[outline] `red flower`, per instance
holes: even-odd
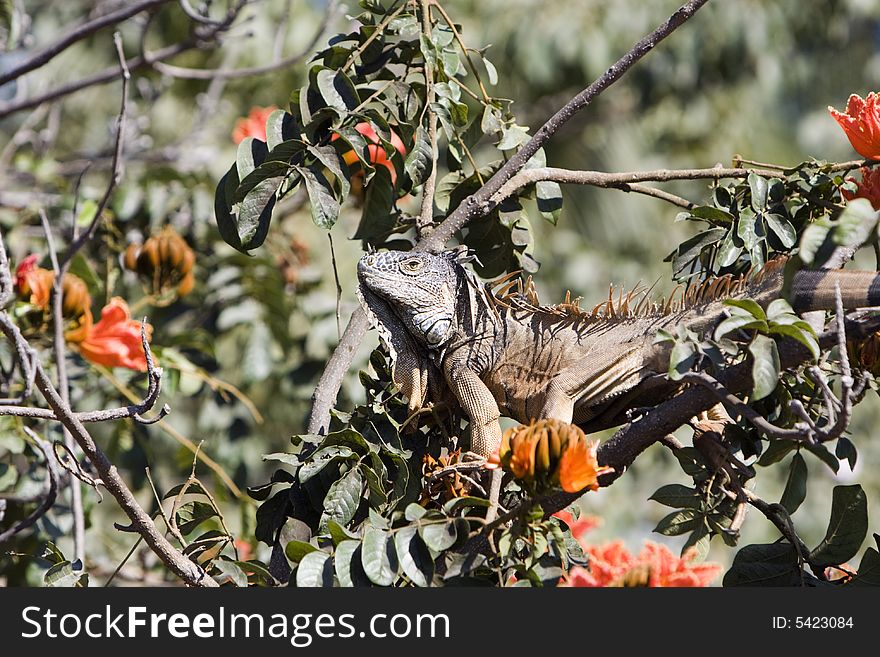
[[[232,136],[234,143],[239,143],[248,137],[253,137],[262,141],[266,141],[266,122],[273,111],[278,108],[274,106],[264,107],[254,106],[247,117],[238,119],[235,124]]]
[[[88,335],[79,345],[80,352],[87,359],[97,364],[113,367],[123,367],[143,371],[147,370],[146,359],[141,342],[140,323],[130,317],[129,308],[123,299],[116,297],[102,309],[101,320],[94,325]],[[147,325],[148,339],[152,329],[151,325]]]
[[[355,130],[372,143],[367,146],[367,159],[371,164],[386,167],[390,172],[392,184],[396,182],[396,171],[394,165],[381,144],[380,139],[374,128],[367,122],[362,122],[355,125]],[[402,156],[406,155],[407,151],[403,143],[397,134],[391,129],[390,143]],[[343,160],[351,167],[360,160],[353,150],[347,150],[343,155]],[[331,136],[331,142],[339,138],[338,133]]]
[[[20,262],[16,270],[15,284],[20,294],[28,299],[29,303],[43,309],[48,308],[49,301],[54,279],[54,273],[46,269],[37,267],[38,256],[33,253]]]
[[[875,210],[880,210],[880,169],[872,167],[863,167],[859,169],[861,176],[861,182],[851,177],[847,177],[847,181],[857,184],[857,189],[855,193],[849,191],[845,189],[841,188],[841,193],[846,200],[851,200],[854,198],[865,198],[870,201]]]
[[[666,546],[648,541],[640,553],[634,558],[627,550],[621,540],[601,546],[583,546],[590,557],[588,568],[574,567],[571,571],[564,586],[577,587],[603,587],[629,585],[639,585],[651,587],[706,587],[720,574],[721,565],[713,563],[693,563],[697,554],[695,549],[688,550],[682,557],[675,556]]]
[[[832,107],[828,108],[832,116],[842,127],[854,149],[862,156],[872,159],[880,159],[880,94],[871,91],[865,100],[854,94],[849,97],[845,113],[840,112]]]
[[[713,563],[693,563],[697,556],[697,551],[693,548],[689,550],[680,558],[676,556],[664,545],[648,541],[639,556],[638,560],[649,565],[651,574],[649,586],[656,587],[704,587],[709,585],[721,571],[721,565]]]

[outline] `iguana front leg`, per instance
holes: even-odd
[[[477,374],[465,366],[454,364],[447,365],[445,375],[449,385],[470,420],[471,450],[486,459],[500,448],[502,436],[499,420],[500,412],[496,400]],[[502,478],[502,473],[500,469],[491,470],[488,500],[490,505],[485,518],[488,523],[497,517]]]
[[[502,435],[499,422],[500,412],[496,401],[486,385],[477,374],[464,365],[452,364],[447,367],[445,373],[448,385],[470,420],[471,450],[486,459],[500,447]]]

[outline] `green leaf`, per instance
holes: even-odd
[[[319,227],[328,230],[334,226],[338,218],[340,209],[340,203],[336,196],[331,184],[320,170],[316,168],[308,168],[297,166],[296,170],[302,175],[309,198],[313,222]]]
[[[285,547],[285,554],[290,561],[295,564],[300,562],[306,555],[319,549],[310,543],[304,541],[294,540],[290,540]]]
[[[780,461],[791,451],[798,447],[797,442],[790,440],[778,439],[776,440],[771,440],[768,447],[761,456],[757,464],[765,467]]]
[[[666,506],[674,508],[700,508],[702,503],[702,499],[699,493],[693,488],[688,487],[681,484],[670,484],[662,486],[648,499],[656,501]]]
[[[480,128],[484,134],[491,135],[501,131],[503,126],[501,110],[492,105],[486,105],[484,109],[480,124]]]
[[[443,552],[455,544],[457,538],[457,534],[455,526],[450,520],[446,522],[434,522],[431,524],[421,524],[419,527],[420,534],[428,547],[437,552]],[[431,520],[443,518],[437,513],[438,518],[431,514]]]
[[[733,265],[739,258],[743,250],[743,247],[737,245],[733,237],[733,233],[729,231],[721,242],[718,251],[718,266],[724,268]]]
[[[433,167],[433,154],[429,136],[427,131],[420,125],[417,129],[415,135],[415,141],[412,149],[407,156],[404,163],[404,168],[411,180],[414,186],[418,186],[424,183],[429,177]]]
[[[833,490],[831,516],[825,537],[821,543],[810,552],[809,561],[817,566],[829,566],[842,565],[857,553],[867,533],[868,527],[867,500],[865,494],[859,484],[847,486],[836,486]]]
[[[800,584],[800,574],[796,549],[790,543],[775,543],[771,544],[757,544],[744,547],[735,556],[731,567],[724,576],[723,583],[724,587],[741,586],[795,586]]]
[[[690,212],[691,216],[704,220],[715,225],[727,225],[731,224],[734,218],[732,214],[722,209],[711,206],[696,206]]]
[[[243,250],[238,233],[236,217],[232,214],[232,208],[235,192],[240,183],[237,166],[235,162],[218,183],[215,193],[214,208],[215,218],[221,238],[228,244],[239,251]]]
[[[836,245],[850,247],[859,246],[867,241],[873,232],[878,220],[878,213],[874,210],[870,201],[864,198],[856,198],[848,202],[835,223],[832,236],[833,241]]]
[[[213,562],[213,566],[220,571],[220,575],[214,575],[214,579],[221,585],[229,583],[237,587],[243,588],[248,586],[248,578],[241,565],[244,562],[237,562],[225,557],[221,557]]]
[[[678,248],[671,254],[665,260],[672,260],[673,272],[675,276],[679,276],[695,259],[699,258],[703,250],[714,244],[723,238],[727,232],[724,228],[712,228],[700,233],[680,244]]]
[[[323,146],[309,146],[308,151],[332,173],[336,181],[340,185],[339,198],[346,199],[350,191],[350,184],[347,172],[343,172],[340,162],[342,161],[340,155],[334,147],[330,145]]]
[[[203,502],[195,501],[182,506],[177,510],[176,517],[178,528],[183,535],[188,535],[197,527],[202,523],[210,519],[218,516],[217,512],[211,504]]]
[[[774,340],[766,336],[756,335],[748,349],[753,358],[752,370],[753,388],[752,400],[756,401],[765,398],[774,391],[778,383],[781,366],[777,347]]]
[[[333,563],[328,554],[320,550],[316,550],[305,555],[297,567],[295,579],[297,587],[333,587]]]
[[[775,324],[769,327],[769,333],[792,338],[804,345],[810,352],[814,359],[818,359],[820,355],[820,349],[816,337],[810,328],[804,329],[797,325],[779,324]]]
[[[652,531],[668,536],[677,536],[691,531],[697,528],[701,521],[702,516],[696,509],[687,509],[679,511],[673,512],[662,519]]]
[[[279,109],[272,112],[269,116],[266,123],[267,147],[271,153],[279,144],[286,142],[299,136],[294,117],[289,112]]]
[[[767,316],[764,310],[757,302],[752,299],[727,299],[723,303],[727,306],[739,308],[747,312],[756,319],[761,320],[767,320]]]
[[[671,353],[668,374],[669,378],[675,381],[680,380],[684,375],[692,370],[698,359],[699,355],[695,349],[693,344],[689,342],[677,342],[673,348]]]
[[[757,212],[761,211],[767,206],[768,186],[768,180],[754,173],[750,173],[747,179],[751,193],[751,206]]]
[[[829,451],[825,445],[820,443],[821,444],[809,444],[803,445],[807,450],[821,460],[835,473],[837,473],[839,469],[839,460]]]
[[[425,508],[418,504],[414,503],[409,503],[405,509],[405,516],[406,520],[412,522],[417,520],[424,516],[427,511]]]
[[[389,170],[384,165],[376,168],[374,175],[367,185],[361,219],[353,239],[363,240],[379,245],[396,227],[397,221],[394,211],[395,196]]]
[[[72,562],[66,560],[55,564],[48,569],[44,575],[44,582],[47,587],[87,587],[89,578],[88,574],[83,571],[83,563],[79,560]]]
[[[858,455],[856,448],[852,441],[845,437],[840,437],[837,442],[835,453],[836,457],[841,460],[847,460],[850,468],[852,471],[854,469]]]
[[[795,513],[806,497],[807,489],[807,479],[808,473],[806,463],[800,453],[795,453],[792,459],[785,488],[779,503],[791,514]]]
[[[561,188],[559,184],[553,181],[538,181],[536,184],[536,196],[538,209],[544,219],[545,219],[555,226],[558,221],[561,211],[563,201]]]
[[[817,221],[807,226],[801,235],[801,237],[798,254],[801,260],[807,264],[811,264],[829,236],[830,227],[827,221]]]
[[[487,508],[492,504],[489,500],[485,498],[467,496],[463,496],[450,499],[444,503],[442,507],[444,513],[448,515],[454,515],[459,511],[466,508]]]
[[[779,239],[782,244],[785,248],[791,248],[797,242],[797,233],[794,227],[784,216],[773,213],[765,214],[765,218],[770,229]]]
[[[371,582],[364,571],[361,560],[362,554],[361,542],[357,540],[344,540],[337,546],[334,555],[334,569],[341,587],[371,586]]]
[[[347,540],[357,540],[359,537],[351,532],[334,520],[330,519],[327,523],[327,530],[330,535],[334,545],[338,547],[341,543]]]
[[[857,574],[850,584],[856,586],[880,586],[880,552],[873,548],[868,548],[864,553],[858,569]]]
[[[502,128],[502,138],[495,147],[499,150],[508,150],[515,149],[529,140],[529,137],[527,128],[514,124],[510,126]]]
[[[723,337],[728,334],[738,330],[750,330],[754,329],[760,331],[766,331],[768,327],[766,320],[756,319],[750,314],[738,313],[730,316],[721,321],[717,327],[714,336],[715,341],[719,341]]]
[[[418,534],[416,526],[409,526],[398,530],[394,536],[394,542],[401,567],[404,573],[416,586],[425,587],[430,586],[434,573],[434,564],[431,555],[422,538]]]
[[[327,523],[332,520],[344,526],[352,520],[360,504],[364,486],[364,479],[359,467],[352,467],[346,474],[331,485],[324,499],[323,506],[324,510],[320,522],[320,527],[327,529]]]
[[[396,552],[392,536],[386,531],[373,527],[367,527],[363,537],[361,561],[368,578],[375,584],[381,586],[390,586],[397,578],[400,565]]]
[[[265,142],[256,139],[252,137],[247,137],[239,143],[236,155],[236,163],[239,180],[243,180],[261,164],[265,161],[268,154],[268,148]]]
[[[358,107],[361,101],[354,85],[348,77],[340,70],[321,68],[315,75],[316,84],[318,89],[327,105],[336,109],[344,114],[353,110]]]
[[[332,462],[339,459],[344,460],[352,460],[357,458],[349,447],[341,446],[329,446],[318,449],[310,456],[310,460],[298,469],[297,476],[300,482],[304,483],[317,474]]]

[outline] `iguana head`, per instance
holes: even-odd
[[[379,297],[399,317],[405,328],[420,343],[429,348],[439,348],[450,339],[455,325],[457,301],[457,291],[464,271],[454,253],[439,255],[416,252],[389,251],[364,255],[358,263],[358,277],[362,288]]]

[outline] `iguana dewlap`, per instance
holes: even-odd
[[[712,329],[724,316],[723,298],[748,296],[765,305],[781,294],[782,268],[770,266],[751,280],[722,277],[688,289],[680,301],[654,305],[645,295],[632,294],[600,305],[588,313],[569,300],[556,306],[540,306],[530,282],[515,291],[494,292],[463,265],[466,259],[454,252],[439,254],[391,251],[364,255],[358,263],[359,297],[371,321],[390,349],[394,382],[409,399],[410,411],[420,408],[428,397],[440,398],[445,383],[471,421],[471,450],[485,457],[497,450],[501,440],[500,415],[525,423],[540,417],[578,423],[586,422],[605,404],[635,387],[648,376],[668,371],[669,346],[653,343],[657,330],[683,323],[699,333]],[[831,270],[797,272],[792,285],[791,300],[796,312],[833,308],[838,285],[846,308],[880,306],[880,276],[875,272]]]

